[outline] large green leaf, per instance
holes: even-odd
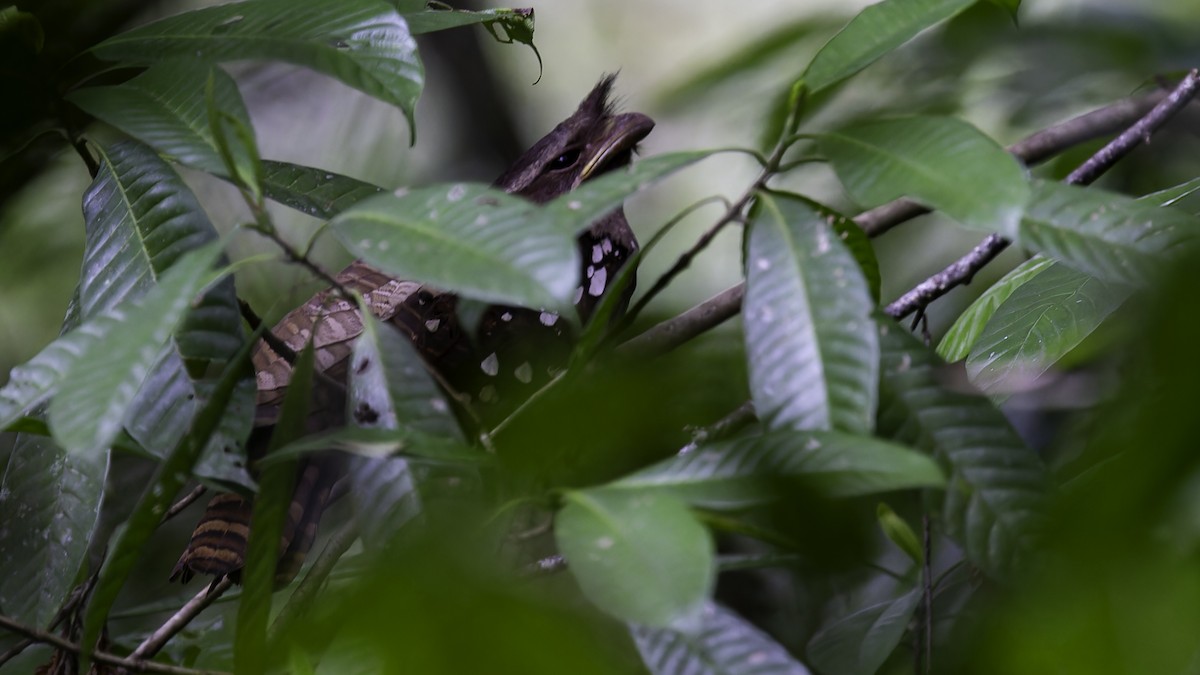
[[[879,325],[883,355],[879,422],[880,434],[929,449],[949,470],[949,479],[941,511],[948,533],[960,543],[968,559],[990,576],[1004,579],[1028,559],[1043,523],[1050,486],[1046,469],[1040,458],[1020,440],[998,409],[987,398],[959,393],[944,386],[939,372],[945,365],[933,352],[890,320],[880,318]]]
[[[22,433],[16,439],[0,484],[0,511],[3,515],[0,533],[0,602],[5,614],[27,625],[46,628],[70,590],[86,553],[99,513],[109,462],[108,453],[84,457],[65,453],[51,438]]]
[[[158,284],[137,301],[113,310],[118,324],[97,340],[87,344],[68,369],[64,379],[72,385],[59,391],[49,405],[50,426],[56,440],[68,451],[90,455],[103,451],[120,430],[132,402],[164,347],[201,291],[220,277],[210,269],[220,254],[219,242],[213,242],[187,254],[165,273]]]
[[[320,219],[327,220],[366,198],[384,192],[383,188],[346,176],[330,172],[322,169],[269,160],[263,162],[264,175],[263,189],[266,197]]]
[[[959,317],[947,332],[939,344],[937,350],[939,356],[951,362],[966,358],[990,319],[996,311],[1015,290],[1055,264],[1054,261],[1038,255],[1014,268],[977,298]]]
[[[912,117],[891,120],[866,122],[819,135],[818,142],[821,151],[830,161],[846,189],[861,206],[875,207],[901,197],[909,197],[944,213],[965,225],[990,232],[1013,233],[1031,192],[1024,170],[1014,158],[997,143],[966,122],[950,117]]]
[[[708,532],[692,515],[684,503],[669,495],[634,491],[601,490],[567,492],[565,505],[555,518],[555,535],[558,546],[585,595],[599,607],[624,620],[655,627],[692,622],[710,594],[715,577],[714,544]]]
[[[236,84],[222,69],[204,61],[177,59],[153,65],[142,74],[119,85],[78,89],[68,94],[67,99],[87,112],[147,144],[168,158],[190,167],[224,177],[226,170],[213,135],[207,111],[206,90],[208,79],[212,77],[215,103],[223,113],[235,116],[249,129],[250,120]]]
[[[809,670],[768,635],[732,611],[714,603],[708,603],[704,608],[699,630],[689,631],[639,626],[631,626],[631,634],[646,666],[653,675],[809,675]]]
[[[990,394],[1025,390],[1035,379],[1089,336],[1132,293],[1128,286],[1107,283],[1056,262],[1016,289],[999,307],[986,325],[966,362],[968,375],[974,384]]]
[[[814,634],[808,644],[806,653],[813,666],[821,672],[831,675],[874,675],[895,649],[903,637],[909,622],[920,601],[922,588],[918,586],[896,597],[866,607],[826,625]]]
[[[867,7],[856,16],[817,53],[801,78],[809,90],[814,93],[840,82],[853,75],[933,25],[956,15],[974,4],[977,0],[884,0]]]
[[[380,322],[363,308],[364,329],[355,346],[350,368],[349,405],[357,425],[375,430],[402,430],[410,432],[410,445],[431,449],[463,448],[465,439],[448,403],[409,338],[391,325]],[[401,457],[367,458],[357,464],[351,474],[351,495],[361,526],[364,544],[381,548],[423,508],[417,468]]]
[[[343,245],[375,267],[402,278],[418,280],[444,289],[490,302],[554,309],[567,305],[578,283],[578,250],[572,235],[555,227],[551,221],[530,216],[538,207],[524,200],[481,185],[455,184],[432,186],[398,194],[383,194],[362,201],[335,217],[330,223]]]
[[[102,169],[84,195],[83,207],[87,236],[80,290],[81,315],[86,321],[100,308],[111,308],[125,300],[143,295],[185,253],[217,238],[215,231],[197,200],[178,175],[146,146],[132,142],[122,142],[109,146],[97,146]],[[233,340],[233,351],[237,348],[237,340]],[[230,345],[222,344],[226,352]]]
[[[217,234],[195,197],[176,173],[147,146],[130,142],[98,147],[102,169],[83,199],[87,242],[81,293],[84,311],[94,312],[143,295],[184,252],[215,239]],[[200,302],[189,308],[185,319],[131,403],[124,423],[131,436],[149,451],[162,457],[185,432],[213,382],[205,377],[210,364],[223,364],[241,346],[242,326],[232,279],[225,279],[205,294]],[[239,446],[250,430],[254,384],[249,379],[238,386],[238,403],[224,420],[200,466],[200,476],[243,485],[253,484],[243,468],[232,459],[239,456],[224,449]]]
[[[838,429],[867,435],[873,427],[877,397],[879,346],[870,315],[875,305],[857,262],[823,216],[804,201],[760,193],[748,232],[745,261],[747,282],[743,312],[751,390],[758,415],[770,426],[812,429]]]
[[[200,9],[163,19],[112,37],[91,49],[99,59],[146,65],[173,58],[218,62],[251,59],[277,59],[305,66],[336,78],[346,84],[401,108],[412,123],[413,108],[425,80],[415,43],[404,20],[393,8],[377,0],[257,0]]]
[[[1195,248],[1200,240],[1200,218],[1173,208],[1162,208],[1149,201],[1143,201],[1091,187],[1087,188],[1046,181],[1036,183],[1032,199],[1021,221],[1017,239],[1020,244],[1102,280],[1135,285],[1146,284],[1164,269],[1163,261]]]
[[[945,481],[941,471],[933,460],[902,446],[872,438],[836,432],[795,431],[787,429],[753,433],[729,440],[702,444],[693,449],[626,476],[610,484],[609,489],[663,490],[694,504],[718,508],[739,508],[769,500],[796,489],[796,481],[829,497],[854,496],[915,487],[941,487]]]

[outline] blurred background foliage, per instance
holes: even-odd
[[[761,146],[780,123],[788,87],[818,48],[866,2],[773,2],[556,0],[535,5],[542,72],[530,50],[495,44],[482,30],[467,28],[420,38],[428,82],[417,111],[415,146],[400,112],[313,72],[278,64],[239,64],[231,69],[248,104],[264,157],[321,167],[389,187],[456,179],[489,181],[524,147],[565,115],[603,72],[619,70],[624,107],[649,114],[659,125],[643,146],[644,154],[719,146]],[[1192,339],[1200,329],[1194,308],[1194,260],[1153,307],[1126,308],[1128,332],[1140,334],[1121,363],[1135,383],[1093,412],[1046,426],[1047,410],[1089,408],[1103,398],[1091,388],[1037,404],[1039,443],[1086,428],[1095,444],[1054,458],[1068,487],[1050,562],[1007,588],[992,588],[961,567],[949,567],[934,599],[940,672],[1200,673],[1199,502],[1194,384],[1200,374]],[[1026,1],[1016,24],[987,2],[924,34],[824,98],[810,128],[829,128],[865,115],[934,113],[962,116],[1005,145],[1045,126],[1156,85],[1150,77],[1200,62],[1200,11],[1192,0],[1118,1]],[[375,645],[403,634],[416,649],[373,656],[404,672],[466,672],[485,663],[495,672],[629,672],[630,637],[581,604],[505,593],[480,548],[462,536],[424,543],[429,557],[351,561],[333,582],[346,586],[341,600],[295,631],[301,643],[356,634]],[[84,233],[79,198],[90,179],[78,156],[54,141],[58,112],[48,107],[47,79],[6,53],[0,73],[10,105],[3,106],[0,175],[0,380],[55,336],[79,274]],[[875,533],[873,500],[787,501],[756,516],[756,524],[803,555],[772,570],[722,575],[718,592],[798,655],[826,620],[896,596],[914,572],[912,560]],[[678,435],[654,440],[660,449],[678,447],[688,420],[714,420],[746,395],[739,329],[734,321],[689,346],[646,377],[662,376],[648,398],[689,392],[679,407]],[[42,21],[50,61],[69,71],[74,54],[123,28],[203,4],[130,0],[33,0],[16,4]],[[875,240],[888,301],[958,256],[979,238],[932,214]],[[1200,118],[1194,107],[1105,176],[1100,185],[1136,196],[1195,177]],[[736,195],[756,174],[753,161],[725,154],[632,199],[626,210],[643,241],[684,205],[712,194]],[[165,574],[192,518],[177,519],[143,560],[114,618],[113,633],[134,639],[195,591],[166,585]],[[664,296],[644,322],[663,318],[720,291],[740,278],[740,232],[729,231]],[[315,286],[302,272],[281,263],[250,267],[238,280],[239,292],[272,317],[306,298]],[[222,601],[169,647],[172,657],[187,664],[204,649],[206,666],[229,667],[215,646],[231,644],[232,603]],[[971,285],[956,290],[930,308],[930,328],[935,341],[971,299],[1022,258],[1009,250]],[[816,164],[789,173],[777,186],[805,193],[852,213],[857,211],[827,166]],[[222,232],[248,217],[231,188],[197,172],[185,175]],[[655,278],[712,222],[716,208],[693,214],[643,266],[642,283]],[[274,205],[274,219],[293,242],[307,242],[320,222]],[[374,672],[381,665],[355,656],[355,644],[340,644],[324,672]],[[1035,170],[1036,175],[1060,178],[1101,144],[1098,140]],[[546,660],[532,666],[505,638],[535,632]],[[331,238],[321,238],[316,257],[335,270],[349,258]],[[231,252],[235,257],[272,249],[261,240],[240,235]],[[896,578],[845,563],[867,552]],[[359,614],[365,596],[386,599],[387,615]],[[722,545],[726,555],[754,550],[754,542],[730,537]],[[880,672],[909,672],[912,654],[899,654]],[[335,637],[319,634],[330,620],[349,627]],[[594,659],[599,633],[617,646]],[[919,512],[919,503],[895,503],[906,517]],[[702,373],[686,372],[694,359],[712,366]],[[293,672],[305,672],[305,656],[294,655]],[[1154,456],[1120,451],[1153,446]],[[432,580],[413,592],[411,578]],[[1008,409],[1020,421],[1019,396]]]

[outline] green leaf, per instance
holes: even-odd
[[[8,383],[0,391],[0,427],[5,427],[17,420],[55,393],[63,382],[67,381],[67,375],[82,353],[86,352],[95,343],[105,338],[121,321],[123,313],[111,310],[106,310],[57,339],[26,363],[16,367],[11,371]]]
[[[268,160],[263,162],[264,173],[263,180],[263,192],[268,198],[322,220],[331,219],[338,214],[368,197],[384,192],[383,188],[346,176],[315,168]]]
[[[944,387],[940,371],[945,365],[933,352],[889,319],[878,320],[883,354],[879,422],[880,434],[932,451],[937,459],[949,469],[949,479],[940,513],[949,534],[961,545],[967,558],[992,578],[1008,579],[1030,556],[1045,521],[1050,484],[1046,469],[1040,458],[1020,440],[1000,411],[984,397],[963,394]]]
[[[122,141],[113,145],[96,147],[102,169],[84,195],[83,207],[87,236],[80,290],[81,316],[88,319],[100,308],[111,308],[126,300],[141,296],[158,283],[162,275],[185,253],[217,239],[217,234],[196,198],[176,172],[144,144]],[[215,349],[228,357],[240,343],[236,338],[227,338]],[[234,321],[238,319],[232,293],[221,302],[232,307]]]
[[[598,218],[622,206],[627,197],[650,186],[656,181],[684,167],[715,154],[721,150],[703,150],[668,153],[641,159],[624,168],[615,169],[585,182],[573,190],[556,198],[545,205],[538,217],[550,222],[556,228],[573,236],[586,229]]]
[[[83,636],[80,642],[84,655],[92,652],[105,625],[112,606],[134,567],[143,560],[142,548],[161,523],[162,519],[223,417],[238,382],[252,369],[250,355],[261,333],[255,332],[244,344],[226,367],[215,385],[212,395],[197,415],[189,433],[184,435],[160,464],[146,491],[112,544],[85,611]],[[160,288],[167,286],[192,268],[205,268],[216,255],[217,248],[206,249],[189,254],[171,272]]]
[[[924,551],[914,532],[907,522],[897,514],[885,502],[877,504],[876,515],[881,529],[887,538],[908,555],[916,564],[921,564],[924,559]]]
[[[795,199],[760,194],[752,213],[745,254],[746,292],[743,312],[751,390],[758,416],[773,428],[786,426],[808,429],[836,429],[866,434],[873,428],[877,394],[879,349],[876,334],[869,329],[874,303],[857,262],[823,216],[806,203]]]
[[[0,482],[0,511],[3,515],[0,536],[0,604],[6,615],[27,625],[45,628],[59,609],[75,581],[98,519],[109,465],[109,455],[105,453],[83,457],[64,452],[51,438],[21,433],[16,438]]]
[[[445,396],[429,372],[428,367],[415,348],[410,337],[392,325],[380,322],[362,302],[363,333],[355,344],[351,362],[350,399],[356,422],[359,426],[387,430],[410,429],[432,438],[440,438],[464,444],[465,438]]]
[[[875,207],[901,197],[909,197],[946,214],[966,226],[1012,236],[1031,191],[1024,170],[1012,156],[993,140],[965,121],[947,117],[913,117],[863,123],[819,135],[817,140],[820,150],[830,161],[846,189],[862,207]]]
[[[149,148],[141,144],[124,142],[97,148],[102,169],[83,199],[87,241],[84,256],[86,273],[80,287],[81,308],[85,316],[144,295],[185,252],[217,239],[217,234],[197,200],[177,174]],[[199,303],[189,309],[171,347],[166,349],[130,405],[124,424],[133,438],[157,457],[166,453],[186,430],[212,381],[203,378],[211,363],[221,367],[238,349],[242,341],[242,326],[232,279],[225,279],[205,294]],[[203,475],[226,482],[250,484],[243,468],[230,464],[222,447],[239,444],[249,432],[252,401],[246,405],[246,382],[240,387],[242,404],[225,421],[203,463]]]
[[[379,322],[363,307],[363,333],[355,345],[350,368],[349,405],[357,424],[365,428],[358,431],[407,437],[405,454],[461,467],[467,462],[487,459],[479,451],[467,447],[463,433],[444,394],[437,385],[409,337],[390,324]],[[359,462],[350,473],[352,502],[358,515],[364,544],[377,549],[385,547],[403,527],[424,509],[421,479],[421,468],[403,458],[379,455]]]
[[[1136,285],[1146,285],[1164,269],[1164,261],[1197,247],[1200,236],[1200,219],[1180,210],[1159,207],[1148,201],[1142,201],[1091,187],[1081,187],[1040,180],[1035,186],[1033,197],[1020,224],[1017,240],[1020,245],[1040,252],[1101,280]]]
[[[856,16],[818,52],[801,78],[811,92],[816,93],[853,75],[933,25],[956,15],[974,4],[976,0],[884,0],[867,7]]]
[[[65,376],[72,386],[57,393],[49,408],[50,426],[56,439],[67,451],[92,456],[104,450],[120,430],[127,411],[163,348],[200,292],[220,277],[209,270],[221,251],[219,243],[215,242],[188,253],[163,276],[158,285],[130,307],[113,309],[119,325],[85,347],[70,366]]]
[[[289,443],[258,462],[257,466],[269,466],[280,461],[294,459],[311,453],[329,450],[338,450],[362,457],[383,459],[395,457],[409,460],[441,464],[473,465],[490,463],[491,457],[463,443],[421,432],[407,426],[397,429],[356,427],[352,426],[307,436]]]
[[[761,630],[729,609],[711,602],[704,607],[699,630],[689,631],[631,625],[630,632],[646,666],[653,675],[808,675],[809,671],[782,646]]]
[[[573,237],[547,220],[530,216],[538,207],[524,200],[481,185],[457,184],[427,187],[399,194],[384,194],[364,200],[338,215],[330,224],[347,249],[382,271],[490,302],[557,309],[568,304],[578,283],[578,251]]]
[[[503,24],[512,23],[528,23],[531,33],[534,20],[534,10],[530,8],[496,8],[476,11],[453,9],[439,9],[431,8],[417,12],[405,12],[403,16],[412,34],[417,35],[481,23],[488,24],[499,22]]]
[[[855,496],[916,487],[940,487],[946,482],[935,461],[904,447],[878,439],[835,432],[800,431],[777,429],[713,443],[707,443],[624,477],[610,484],[606,489],[659,490],[672,494],[693,504],[713,508],[740,508],[774,499],[796,489],[795,481],[802,481],[804,486],[831,497]]]
[[[221,110],[240,119],[249,128],[249,117],[237,87],[232,78],[219,68],[205,62],[192,60],[172,60],[152,66],[139,76],[119,85],[83,88],[67,94],[66,99],[94,116],[140,140],[173,161],[223,177],[226,172],[210,127],[205,104],[205,86],[211,74],[214,79],[214,94],[216,103]]]
[[[937,353],[946,360],[952,362],[966,358],[990,319],[996,311],[1015,290],[1055,264],[1054,261],[1038,255],[1014,268],[979,296],[959,317],[947,332],[937,347]]]
[[[802,200],[824,218],[837,234],[858,263],[876,304],[880,303],[882,279],[877,258],[871,241],[863,230],[855,221],[832,208],[801,195],[779,191],[772,191],[773,194],[790,199]]]
[[[93,47],[91,51],[100,59],[144,66],[176,57],[214,63],[250,59],[270,59],[291,62],[331,76],[352,87],[399,107],[412,123],[413,110],[425,79],[415,43],[402,17],[393,8],[376,0],[310,0],[302,3],[289,0],[260,0],[204,8],[174,16],[119,34]]]
[[[1200,176],[1175,186],[1141,196],[1138,200],[1161,207],[1173,206],[1200,190]]]
[[[1122,285],[1110,284],[1056,262],[1016,289],[999,307],[986,325],[966,362],[966,369],[971,382],[989,394],[999,394],[1027,389],[1040,375],[1077,346],[1129,297],[1131,289]]]
[[[921,599],[921,587],[917,586],[897,597],[866,607],[826,625],[814,634],[808,644],[806,652],[811,663],[821,672],[840,675],[874,675],[896,648],[904,636],[907,626]]]
[[[663,627],[692,619],[700,610],[711,591],[715,576],[714,545],[708,532],[693,516],[682,502],[668,495],[628,491],[591,490],[566,492],[566,504],[555,519],[555,535],[558,546],[585,595],[600,608],[622,619],[650,626]]]
[[[266,652],[265,648],[273,587],[280,555],[280,544],[296,484],[296,461],[274,464],[264,469],[260,481],[260,489],[253,502],[252,526],[247,544],[245,565],[242,573],[243,589],[237,612],[237,629],[234,640],[235,671],[249,673],[266,671]],[[310,339],[297,357],[292,376],[267,448],[267,455],[303,435],[312,399],[315,355],[314,341]]]

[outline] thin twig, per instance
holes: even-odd
[[[23,652],[29,647],[37,643],[31,638],[27,638],[17,643],[11,648],[0,655],[0,667]]]
[[[745,289],[743,282],[726,290],[681,314],[660,323],[624,343],[617,349],[618,353],[634,357],[642,357],[658,355],[669,351],[736,315],[740,311]]]
[[[671,268],[661,275],[647,292],[643,294],[628,312],[624,322],[628,325],[644,308],[647,304],[663,290],[681,273],[688,268],[696,256],[708,247],[718,234],[729,224],[742,219],[742,211],[770,176],[768,169],[764,169],[762,174],[738,201],[728,206],[724,214],[699,238],[695,244],[678,258]]]
[[[711,425],[694,430],[691,441],[676,453],[680,455],[690,453],[703,443],[716,441],[730,436],[754,422],[757,418],[755,409],[752,401],[747,400],[721,419]]]
[[[1200,88],[1200,73],[1193,68],[1176,87],[1146,114],[1068,175],[1064,182],[1077,185],[1087,185],[1103,174],[1136,147],[1148,141],[1151,134],[1186,106]],[[974,275],[1012,242],[992,233],[970,252],[941,271],[925,280],[886,307],[884,311],[890,316],[899,319],[923,308],[955,287],[970,282]]]
[[[164,515],[161,522],[164,523],[172,519],[206,493],[207,489],[204,485],[197,485],[195,488],[169,508]]]
[[[98,650],[91,653],[92,660],[138,672],[164,673],[168,675],[229,675],[219,671],[206,671],[132,658],[126,658]],[[81,649],[79,645],[60,636],[27,626],[7,616],[0,615],[0,627],[25,636],[35,642],[51,645],[59,649],[80,655]]]
[[[314,262],[305,254],[294,248],[275,231],[274,227],[267,222],[253,225],[250,229],[269,239],[281,249],[290,262],[301,266],[327,284],[344,298],[350,299],[354,297],[349,289],[332,275]]]
[[[212,585],[202,589],[190,600],[140,644],[130,655],[130,659],[144,659],[151,658],[175,635],[188,625],[202,611],[214,602],[233,585],[233,581],[226,575]]]
[[[1144,97],[1122,100],[1035,133],[1010,147],[1013,153],[1028,164],[1038,163],[1086,141],[1112,133],[1134,122],[1166,97],[1167,93],[1157,92]],[[715,327],[740,311],[745,284],[737,284],[715,297],[649,329],[625,343],[621,349],[640,354],[651,355],[666,352]],[[924,207],[904,198],[862,213],[853,219],[871,237],[877,236],[898,224],[925,213]]]

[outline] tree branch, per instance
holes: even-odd
[[[739,283],[704,302],[672,318],[660,323],[622,344],[616,351],[621,354],[633,357],[652,356],[670,351],[700,334],[716,326],[735,315],[740,311],[745,289],[744,283]]]
[[[205,671],[138,659],[122,657],[96,650],[90,655],[94,661],[120,667],[135,672],[163,673],[169,675],[229,675],[219,671]],[[76,654],[81,654],[81,648],[76,644],[60,636],[27,626],[7,616],[0,615],[0,627],[25,636],[35,642],[51,645],[59,649]]]
[[[1103,174],[1135,148],[1148,141],[1152,133],[1164,124],[1190,102],[1200,88],[1200,72],[1193,68],[1177,86],[1146,114],[1068,175],[1064,182],[1077,185],[1087,185]],[[886,307],[884,311],[890,316],[899,319],[920,310],[955,287],[970,282],[974,275],[1012,242],[992,233],[970,252],[941,271],[925,280]]]
[[[214,602],[233,585],[233,581],[226,575],[212,585],[202,589],[190,600],[140,644],[130,655],[130,659],[150,659],[173,637],[190,623],[202,611]]]
[[[202,496],[208,489],[203,485],[197,485],[195,488],[168,509],[160,522],[164,523],[172,519]]]

